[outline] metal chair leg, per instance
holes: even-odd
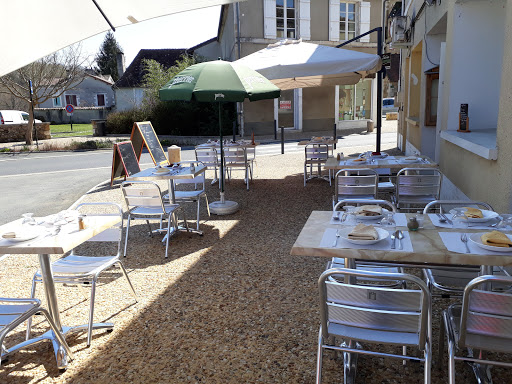
[[[316,384],[321,384],[322,364],[323,357],[322,338],[322,330],[320,326],[320,329],[318,339],[317,359],[316,370]]]
[[[137,296],[135,290],[129,277],[123,263],[119,260],[117,263],[120,267],[122,272],[126,279],[129,285],[133,295],[136,302],[138,302]]]
[[[89,347],[91,343],[92,339],[93,320],[94,312],[94,307],[95,295],[96,285],[97,275],[92,279],[91,286],[90,306],[88,323],[87,338],[87,346]]]
[[[127,246],[128,242],[128,237],[130,225],[131,220],[131,216],[129,214],[128,216],[126,230],[125,241],[124,248],[124,252],[123,257],[126,257]]]
[[[27,340],[29,340],[31,337],[31,331],[32,321],[32,317],[31,317],[27,320],[26,339]],[[35,294],[36,286],[37,282],[34,276],[32,283],[31,291],[31,295],[30,298],[35,298]]]

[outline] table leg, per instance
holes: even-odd
[[[172,204],[176,204],[175,195],[174,185],[174,181],[173,179],[169,179],[169,200]],[[178,225],[178,231],[190,232],[200,234],[198,235],[203,235],[203,232],[200,230],[188,228],[183,227]],[[162,241],[163,242],[165,242],[167,238],[167,234]],[[177,221],[177,216],[176,219]]]

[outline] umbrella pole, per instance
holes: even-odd
[[[238,210],[239,206],[237,202],[231,201],[226,201],[224,195],[224,166],[223,143],[222,129],[221,114],[221,104],[219,101],[219,125],[220,147],[221,156],[220,157],[220,175],[219,179],[220,187],[220,201],[217,201],[209,204],[210,213],[218,215],[225,215],[234,213]]]

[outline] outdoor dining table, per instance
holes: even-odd
[[[403,250],[390,248],[391,242],[387,239],[388,243],[363,246],[356,246],[343,242],[338,243],[337,247],[333,247],[336,230],[341,224],[335,224],[332,218],[333,211],[313,211],[307,221],[291,249],[291,256],[337,257],[345,259],[345,267],[355,269],[355,260],[373,261],[383,263],[401,264],[406,267],[432,267],[439,266],[472,265],[480,266],[482,275],[492,274],[494,266],[512,266],[512,252],[495,252],[482,249],[471,243],[470,253],[465,253],[465,248],[462,242],[456,244],[460,252],[450,251],[445,244],[445,240],[453,233],[455,239],[460,239],[458,232],[473,233],[492,231],[491,227],[485,230],[476,226],[464,229],[436,227],[430,219],[430,215],[425,217],[423,228],[415,232],[407,231],[406,223],[409,218],[415,215],[411,213],[403,213],[395,214],[398,229],[404,230],[406,244]],[[355,378],[354,366],[352,359],[358,359],[349,353],[345,364],[347,383],[352,383]],[[397,215],[403,216],[399,221]]]
[[[155,172],[160,168],[148,168],[137,173],[127,177],[127,180],[167,180],[169,185],[169,199],[172,204],[176,204],[175,195],[175,180],[186,179],[192,179],[200,175],[206,171],[207,167],[203,165],[199,165],[192,167],[162,167],[170,170],[166,173],[159,173]],[[195,233],[202,234],[203,231],[192,229],[179,228],[182,230]]]
[[[379,157],[374,157],[369,160],[362,159],[363,161],[359,158],[345,158],[338,160],[333,157],[328,159],[323,168],[330,170],[338,170],[348,168],[352,169],[365,168],[375,169],[382,168],[390,169],[392,171],[398,171],[403,168],[409,167],[416,168],[437,168],[438,164],[426,156],[418,156],[416,161],[407,161],[408,156],[389,156],[381,158]]]
[[[78,231],[78,223],[74,221],[62,226],[57,234],[53,234],[40,225],[34,225],[22,224],[22,218],[0,226],[0,235],[9,232],[18,230],[24,226],[27,230],[36,231],[41,234],[31,240],[16,242],[6,239],[0,238],[0,254],[23,255],[38,254],[41,273],[48,310],[57,327],[65,335],[69,332],[87,330],[88,324],[76,326],[63,326],[61,323],[50,259],[50,254],[64,254],[119,222],[119,216],[88,216],[84,218],[85,229]],[[65,369],[68,364],[68,355],[51,330],[42,335],[21,343],[9,350],[17,350],[29,345],[45,340],[51,340],[59,369]],[[93,323],[93,329],[113,329],[113,323]]]

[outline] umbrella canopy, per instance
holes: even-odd
[[[44,1],[38,0],[2,1],[2,14],[8,17],[3,17],[2,28],[15,38],[2,38],[2,44],[3,54],[0,58],[0,77],[74,43],[108,30],[112,27],[118,27],[147,20],[161,16],[234,2],[239,0],[96,0],[83,0],[79,1],[59,0]],[[48,21],[58,21],[59,31],[66,31],[62,33],[55,33],[55,28],[43,25]]]
[[[377,55],[303,42],[299,40],[286,40],[272,45],[236,61],[257,71],[283,90],[290,89],[334,85],[355,84],[362,78],[379,71],[381,67],[381,58]]]
[[[276,98],[280,96],[280,89],[260,74],[243,65],[237,63],[218,60],[193,65],[182,71],[174,77],[163,87],[159,91],[160,100],[182,100],[187,101],[194,100],[202,102],[243,102],[246,98],[253,101]]]

